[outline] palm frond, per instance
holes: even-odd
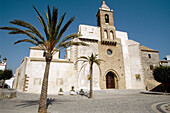
[[[48,30],[45,22],[43,18],[36,8],[33,6],[33,7],[39,16],[38,18],[40,22],[44,29],[45,34],[47,39],[48,42],[50,38],[49,35]]]
[[[81,67],[79,71],[80,71],[85,67],[87,66],[87,62],[85,65],[84,63]]]
[[[28,31],[36,35],[44,42],[44,39],[42,35],[38,30],[38,29],[29,23],[26,22],[22,20],[16,20],[8,22],[12,24],[13,24],[24,27],[30,29]]]
[[[50,23],[48,14],[46,13],[48,12],[44,12],[47,20],[48,27],[50,27]]]
[[[93,62],[99,66],[100,64],[101,63],[97,60],[93,60],[95,61]]]
[[[49,20],[48,18],[48,23],[49,25],[47,26],[51,26],[51,14],[50,10],[49,5],[47,6],[48,12],[48,16]]]
[[[72,38],[75,38],[81,36],[79,34],[75,33],[68,35],[59,42],[62,43]]]
[[[23,40],[19,40],[15,42],[14,41],[14,45],[22,42],[28,42],[33,44],[37,46],[38,44],[38,43],[32,40],[28,39],[21,39]]]
[[[93,53],[89,56],[83,56],[79,57],[77,61],[76,62],[82,61],[82,65],[84,65],[84,63],[88,62],[89,66],[91,63],[93,66],[93,63],[98,64],[96,65],[100,68],[101,61],[105,61],[101,59],[99,59],[97,58],[98,54],[93,54]]]
[[[0,27],[0,29],[7,30],[12,30],[8,33],[11,34],[24,34],[28,36],[32,39],[38,43],[44,43],[41,41],[33,35],[28,32],[18,28],[14,27]]]
[[[57,36],[58,34],[63,21],[66,14],[65,12],[60,18],[60,19],[55,29],[55,32],[53,38],[55,41],[55,42],[59,42],[60,38],[58,38]],[[56,38],[57,37],[57,40]]]
[[[47,6],[48,11],[48,15],[46,11],[44,11],[46,16],[47,22],[48,27],[47,30],[49,34],[49,37],[51,37],[52,32],[51,19],[51,14],[49,6]]]
[[[0,29],[5,30],[21,30],[19,28],[13,27],[0,27]]]
[[[55,28],[57,23],[58,13],[58,9],[54,6],[53,5],[53,9],[52,22],[52,26],[53,32],[52,35],[55,31]]]
[[[44,45],[45,44],[40,44],[38,45],[45,53],[47,49],[46,48]]]
[[[105,62],[105,60],[100,59],[96,59],[101,62],[101,61]]]
[[[84,59],[89,60],[88,57],[84,56],[81,56],[77,59]]]
[[[75,18],[76,17],[72,17],[64,26],[61,30],[58,36],[58,40],[59,39],[63,36],[64,33],[74,20]]]
[[[74,63],[76,64],[81,61],[88,61],[86,60],[80,59],[82,60],[78,60]]]
[[[60,43],[56,48],[60,49],[60,50],[68,47],[72,45],[80,46],[79,45],[87,46],[89,45],[83,42],[77,42],[69,41],[65,41],[67,42]]]
[[[74,45],[80,46],[79,45],[85,46],[89,46],[89,45],[83,42],[72,42],[72,44],[71,42],[69,46]]]

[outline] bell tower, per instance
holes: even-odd
[[[102,6],[100,7],[98,12],[96,16],[97,18],[97,26],[100,27],[101,37],[101,41],[112,41],[116,38],[115,33],[115,29],[113,17],[113,10],[110,9],[105,3],[105,1],[102,1]]]
[[[106,62],[102,62],[100,66],[101,70],[100,81],[100,88],[103,89],[114,88],[119,89],[123,89],[126,87],[125,84],[124,67],[123,56],[121,40],[118,38],[116,38],[116,32],[114,24],[113,15],[113,10],[112,10],[106,5],[105,1],[102,1],[102,4],[98,11],[97,16],[96,14],[97,20],[97,25],[100,30],[100,35],[98,43],[98,50],[99,58],[105,61]]]

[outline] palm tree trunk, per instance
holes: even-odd
[[[90,63],[90,94],[89,98],[91,99],[93,96],[93,80],[92,73],[93,63]]]
[[[5,80],[2,80],[2,89],[4,89],[5,84]]]
[[[44,75],[42,86],[41,92],[39,105],[38,112],[39,113],[47,113],[47,98],[48,84],[48,78],[49,74],[50,64],[52,59],[52,55],[50,53],[46,53],[46,65]]]

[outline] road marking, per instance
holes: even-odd
[[[151,106],[152,109],[157,113],[170,113],[170,102],[158,102],[160,103],[156,103]]]

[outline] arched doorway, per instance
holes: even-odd
[[[107,89],[111,88],[115,88],[115,77],[113,73],[112,72],[108,72],[106,76],[106,87]]]

